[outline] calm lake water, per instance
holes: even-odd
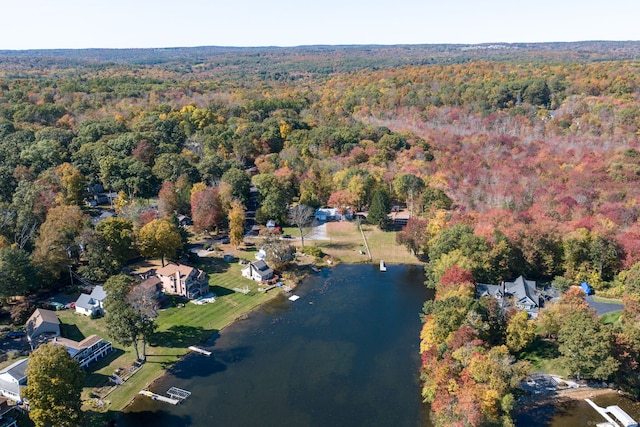
[[[117,423],[121,427],[232,426],[429,426],[427,408],[420,400],[419,367],[419,333],[421,325],[418,315],[424,302],[431,295],[425,287],[423,270],[419,267],[390,265],[385,273],[380,272],[377,265],[340,265],[310,277],[294,291],[301,298],[295,302],[279,297],[250,315],[248,320],[237,322],[214,337],[206,348],[214,353],[210,357],[191,353],[152,388],[161,395],[173,386],[191,391],[192,395],[180,405],[174,406],[139,396]]]

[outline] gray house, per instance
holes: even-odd
[[[503,281],[500,285],[482,284],[476,284],[476,293],[478,298],[489,296],[496,298],[504,309],[512,306],[519,310],[524,310],[533,318],[537,317],[539,308],[539,295],[536,288],[536,281],[528,280],[520,276],[512,282]]]

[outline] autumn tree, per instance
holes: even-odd
[[[160,218],[152,221],[141,228],[138,233],[137,244],[141,254],[146,257],[161,257],[162,265],[164,266],[165,257],[175,257],[181,249],[183,244],[180,232],[174,222],[164,218]]]
[[[30,356],[29,363],[25,373],[29,379],[24,394],[29,403],[29,416],[37,427],[51,426],[72,427],[79,425],[82,417],[80,396],[82,390],[85,373],[77,361],[73,360],[64,346],[53,343],[47,343],[39,346]]]
[[[236,248],[243,242],[244,230],[246,216],[244,207],[238,200],[234,200],[231,205],[231,209],[228,214],[229,226],[230,229],[229,234],[230,241]]]
[[[428,234],[427,227],[429,220],[417,218],[409,218],[409,219],[405,227],[396,234],[396,242],[406,247],[410,250],[410,252],[417,256],[424,254],[427,250]]]
[[[528,315],[526,311],[519,311],[509,319],[506,331],[506,345],[512,353],[516,353],[528,347],[535,340],[536,334],[536,324],[528,319]]]
[[[59,177],[64,197],[64,202],[67,204],[74,204],[78,205],[81,203],[86,179],[78,169],[68,163],[63,163],[55,169],[55,174]]]
[[[569,369],[570,373],[575,375],[579,378],[585,378],[605,380],[609,378],[617,371],[619,364],[613,356],[613,335],[608,325],[602,325],[593,310],[579,310],[570,314],[563,324],[558,333],[559,350],[565,365]]]
[[[308,233],[309,228],[313,221],[314,217],[314,209],[311,207],[303,204],[299,204],[290,208],[288,218],[290,224],[296,225],[299,231],[301,239],[301,245],[304,246],[304,238],[306,233]]]
[[[84,226],[85,218],[78,206],[71,206],[61,205],[50,209],[44,222],[39,230],[39,234],[35,241],[35,248],[33,254],[33,260],[34,264],[42,266],[42,271],[49,280],[54,280],[74,262],[78,255],[77,240]]]
[[[217,188],[212,187],[208,187],[203,190],[194,192],[191,196],[191,208],[194,231],[199,232],[209,232],[220,228],[224,218],[224,211],[221,199]]]

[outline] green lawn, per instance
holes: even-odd
[[[622,310],[618,311],[617,311],[605,314],[600,317],[600,322],[603,324],[607,324],[616,325],[620,323],[620,318],[622,314]]]
[[[107,379],[118,368],[128,369],[135,362],[135,353],[132,346],[124,348],[114,343],[116,350],[107,358],[91,366],[85,385],[83,396],[88,413],[93,415],[95,424],[99,425],[101,419],[109,416],[108,411],[119,411],[130,402],[137,393],[163,374],[165,370],[187,353],[189,345],[198,345],[208,340],[211,336],[243,315],[277,295],[277,289],[265,293],[258,290],[259,284],[244,278],[240,274],[241,265],[237,263],[225,263],[221,259],[205,258],[197,266],[208,272],[211,290],[217,294],[218,298],[213,304],[197,305],[177,298],[173,299],[174,306],[160,311],[157,321],[158,328],[147,348],[147,363],[128,380],[103,399],[105,407],[95,408],[95,394],[105,392],[100,386],[108,384]],[[97,334],[105,338],[109,336],[104,319],[92,319],[71,311],[59,312],[63,336],[75,339],[81,339],[92,334]],[[245,289],[247,286],[249,290],[247,294],[235,292],[234,288]]]
[[[519,354],[518,358],[521,360],[526,360],[530,362],[532,366],[532,371],[544,371],[550,373],[561,375],[566,375],[567,373],[563,365],[559,359],[560,355],[557,348],[557,342],[538,337],[530,347]]]

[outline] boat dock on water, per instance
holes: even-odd
[[[605,423],[598,424],[598,426],[605,427],[638,427],[638,423],[636,421],[617,405],[611,406],[604,408],[599,406],[589,399],[584,399],[587,403],[593,407],[607,422]],[[611,415],[617,419],[615,421],[610,415]]]
[[[385,272],[387,271],[387,268],[385,263],[384,260],[380,260],[380,262],[379,267],[380,271]]]

